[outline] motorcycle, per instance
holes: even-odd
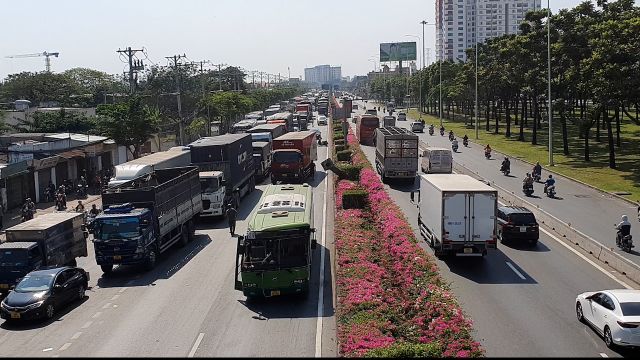
[[[80,198],[86,198],[86,187],[81,184],[78,184],[76,188],[76,195]]]
[[[444,136],[444,129],[441,129],[440,131],[440,135],[443,136]]]
[[[535,182],[540,182],[541,178],[541,174],[535,173],[533,173],[532,176]]]
[[[545,187],[545,192],[547,196],[547,197],[551,198],[555,198],[556,193],[555,186],[556,185],[550,185],[552,186]]]
[[[451,132],[450,131],[448,138],[449,136],[449,141],[453,141],[454,137],[454,134]]]
[[[458,148],[458,144],[456,143],[452,143],[452,148],[453,152],[457,152]]]
[[[66,209],[66,204],[64,199],[64,195],[60,193],[57,195],[55,207],[57,211],[64,211],[65,207]]]
[[[28,209],[22,209],[22,215],[21,222],[24,222],[30,220],[34,218],[34,216],[35,208],[34,210]]]
[[[464,147],[468,147],[468,141],[467,139],[463,139],[463,143]]]
[[[434,132],[434,130],[431,126],[429,129],[429,135],[432,136],[433,136]]]
[[[523,192],[526,196],[531,197],[534,192],[534,188],[532,184],[524,184],[523,187]]]
[[[485,157],[486,159],[490,159],[491,157],[491,152],[486,152],[485,150]]]
[[[632,240],[632,236],[631,234],[623,236],[624,237],[620,238],[619,233],[616,236],[616,245],[622,250],[629,253],[634,246]]]
[[[44,194],[45,202],[51,202],[52,198],[52,194],[49,188],[45,188],[44,190]]]

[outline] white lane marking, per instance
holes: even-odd
[[[608,355],[604,353],[600,353],[600,356],[604,358],[608,358]]]
[[[82,334],[82,332],[76,332],[71,338],[71,340],[75,340],[79,338]]]
[[[614,276],[608,271],[600,266],[590,259],[572,247],[571,247],[561,240],[543,228],[539,227],[540,230],[555,240],[563,246],[590,264],[613,280],[617,282],[623,286],[627,289],[633,289],[633,287],[618,279]]]
[[[94,321],[88,321],[80,328],[85,329],[91,326],[93,322]]]
[[[127,287],[125,287],[121,289],[120,288],[119,293],[122,293],[127,290]]]
[[[188,358],[190,358],[194,357],[195,353],[197,350],[204,336],[204,333],[199,333],[199,334],[191,350],[188,355]]]
[[[99,312],[95,313],[92,317],[93,319],[94,317],[94,319],[99,317],[102,313],[103,312]]]
[[[321,239],[320,271],[319,288],[318,298],[317,317],[316,332],[315,357],[317,358],[321,357],[322,347],[321,349],[322,341],[323,315],[324,299],[324,290],[325,248],[326,230],[327,209],[328,183],[328,173],[324,180],[325,182],[324,204],[323,213],[323,225]],[[327,149],[327,160],[329,157],[329,149]]]
[[[51,351],[54,349],[52,348],[46,348],[42,350],[42,352],[46,352]]]
[[[120,296],[121,295],[114,295],[111,299],[111,301],[113,301],[117,300]]]
[[[526,277],[521,274],[511,263],[507,261],[506,264],[519,276],[522,280],[526,280]]]
[[[63,351],[70,347],[73,344],[71,343],[67,343],[63,344],[60,348],[59,351]]]
[[[113,303],[108,303],[106,304],[101,308],[105,309],[110,308],[112,304]]]

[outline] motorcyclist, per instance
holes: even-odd
[[[524,179],[523,180],[523,187],[524,189],[533,187],[534,182],[533,178],[530,173],[527,173]]]
[[[432,124],[430,124],[429,129],[429,131],[433,132],[434,130],[434,125]]]
[[[81,200],[78,200],[78,203],[75,209],[76,212],[84,212],[85,210],[85,209],[84,205],[83,205]]]
[[[508,157],[505,157],[501,165],[501,167],[500,171],[506,171],[510,172],[510,159],[509,161]]]
[[[35,211],[35,205],[31,199],[32,198],[26,198],[23,206],[22,211],[23,220],[28,220],[33,219],[33,215]]]
[[[552,186],[555,184],[555,180],[552,176],[551,174],[550,174],[544,184],[545,184],[544,189],[545,195],[547,192],[548,187]]]
[[[440,134],[443,135],[444,135],[445,129],[443,125],[441,125],[440,130]]]
[[[465,134],[463,138],[463,145],[466,146],[468,145],[468,136]]]
[[[541,172],[542,168],[538,161],[536,163],[533,168],[532,174],[535,175],[541,176]]]
[[[450,130],[449,133],[449,139],[452,141],[454,137],[454,134],[452,130]]]
[[[458,141],[455,137],[452,141],[452,146],[453,148],[457,148],[458,146]]]
[[[488,143],[484,149],[485,153],[485,156],[490,155],[492,150],[489,144]]]
[[[625,236],[629,235],[631,230],[631,224],[628,220],[628,219],[627,215],[622,215],[621,218],[622,221],[618,224],[616,226],[617,233],[616,240],[616,244],[618,245],[620,244],[620,240]]]
[[[94,216],[96,216],[100,214],[100,210],[97,208],[96,204],[92,204],[92,208],[89,211],[89,215]]]

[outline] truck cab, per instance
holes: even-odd
[[[199,172],[200,184],[201,184],[203,208],[201,215],[204,216],[222,216],[224,213],[224,201],[226,192],[224,174],[222,171],[206,171],[204,172]]]
[[[44,256],[37,242],[17,242],[15,243],[4,243],[0,244],[0,293],[8,293],[19,281],[23,277],[31,271],[39,269],[43,264],[44,260]]]

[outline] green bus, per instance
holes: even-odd
[[[246,297],[268,297],[289,294],[299,294],[303,296],[308,295],[311,270],[312,252],[316,247],[313,208],[313,188],[307,184],[297,185],[281,184],[283,185],[268,185],[250,217],[246,236],[238,238],[235,271],[235,290],[241,290]]]

